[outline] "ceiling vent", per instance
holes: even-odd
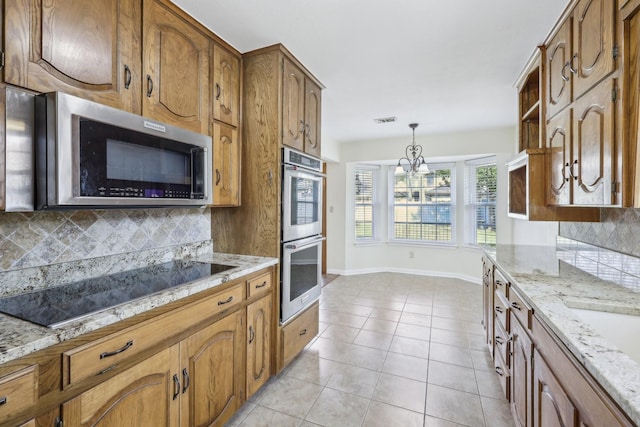
[[[385,118],[380,118],[374,119],[374,122],[378,124],[390,123],[398,121],[396,117],[387,117]]]

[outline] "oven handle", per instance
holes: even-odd
[[[296,171],[300,173],[304,173],[315,176],[320,177],[326,177],[326,174],[316,171],[308,169],[304,169],[300,168],[297,166],[293,165],[285,164],[284,169],[290,171]]]
[[[322,237],[301,245],[293,244],[289,243],[284,245],[285,248],[295,250],[314,245],[327,239],[325,238],[327,237]]]

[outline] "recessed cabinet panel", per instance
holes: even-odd
[[[576,7],[574,14],[574,52],[572,59],[570,71],[575,74],[573,81],[575,98],[579,97],[605,77],[615,70],[614,50],[614,31],[615,3],[610,0],[581,0]]]
[[[568,65],[571,59],[572,51],[572,44],[571,40],[572,28],[572,20],[570,17],[561,27],[546,48],[547,95],[547,109],[548,117],[552,117],[571,102],[572,98],[571,87],[571,77]]]
[[[40,92],[60,91],[135,113],[140,113],[141,55],[140,46],[142,14],[139,2],[134,0],[100,0],[81,2],[54,0],[50,1],[36,0],[32,1],[6,0],[5,5],[5,52],[7,61],[4,73],[6,82]]]
[[[282,142],[283,144],[302,151],[304,149],[305,119],[304,113],[305,91],[305,77],[301,70],[289,61],[284,59],[283,90],[283,131]]]
[[[576,426],[577,411],[564,390],[539,353],[535,350],[534,389],[534,427],[555,427]]]
[[[599,85],[575,103],[574,112],[574,161],[577,160],[576,167],[573,173],[574,188],[573,203],[584,205],[608,205],[612,203],[612,183],[614,167],[614,158],[613,154],[614,142],[614,120],[615,106],[611,96],[616,81],[612,79],[605,83]]]
[[[240,143],[238,139],[238,133],[236,129],[219,123],[213,123],[213,134],[213,165],[214,169],[213,174],[213,193],[214,206],[238,206],[240,203]]]
[[[209,40],[197,29],[177,16],[164,5],[154,0],[144,0],[144,27],[143,68],[144,73],[143,94],[143,115],[200,133],[209,134],[210,90],[209,59]]]
[[[251,304],[247,308],[247,398],[253,395],[271,376],[271,332],[272,310],[271,295],[268,295]]]
[[[213,118],[232,126],[237,127],[239,123],[240,97],[240,59],[218,45],[214,45],[213,50],[213,73],[214,77],[213,88]]]

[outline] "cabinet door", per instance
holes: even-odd
[[[143,45],[143,115],[199,133],[210,134],[209,129],[210,106],[209,41],[201,32],[172,12],[167,5],[156,0],[144,0],[143,26],[144,30]]]
[[[486,342],[488,345],[492,359],[494,355],[494,348],[493,344],[494,336],[494,317],[493,313],[494,305],[493,297],[494,293],[493,277],[493,264],[487,259],[483,257],[483,324],[485,331]]]
[[[571,75],[569,68],[572,52],[572,45],[571,41],[572,29],[572,18],[569,17],[554,36],[546,47],[547,94],[547,113],[548,117],[552,117],[571,102],[572,98]]]
[[[568,108],[549,121],[546,133],[548,140],[547,144],[548,150],[548,160],[549,168],[548,177],[549,181],[547,195],[548,198],[547,203],[551,205],[569,205],[571,202],[571,192],[572,180],[571,173],[573,160],[571,157],[572,140],[571,135],[571,127],[572,109]]]
[[[213,202],[214,206],[239,206],[240,202],[240,145],[237,130],[231,127],[218,123],[213,123],[213,165],[214,169],[213,184]]]
[[[305,77],[301,70],[289,61],[285,59],[283,69],[283,110],[282,114],[283,128],[282,143],[288,146],[301,151],[304,149],[305,121],[304,111],[305,93]]]
[[[512,377],[511,384],[512,412],[517,425],[523,427],[532,427],[531,413],[532,401],[531,403],[532,389],[532,359],[533,345],[528,335],[513,314],[511,317],[511,334],[512,340],[511,345],[512,349],[511,358],[511,371]]]
[[[582,205],[608,205],[612,203],[612,181],[614,176],[614,123],[615,105],[611,95],[616,81],[612,79],[602,83],[574,103],[573,147],[573,160],[576,166],[573,170],[573,204]]]
[[[141,363],[121,373],[65,403],[62,408],[65,426],[126,426],[135,427],[145,425],[152,426],[178,426],[180,411],[179,403],[180,387],[177,366],[179,359],[179,349],[177,345],[160,352]]]
[[[534,409],[534,427],[556,427],[575,426],[577,418],[577,411],[563,388],[538,352],[535,350],[534,389],[534,395],[533,399]]]
[[[320,157],[321,153],[320,139],[321,123],[321,88],[312,81],[307,78],[305,82],[305,134],[304,151],[309,154],[316,157]]]
[[[271,336],[270,329],[271,325],[272,309],[271,296],[270,294],[247,306],[247,398],[254,394],[269,378],[271,374],[271,354],[270,350],[271,346]]]
[[[574,73],[573,82],[574,99],[579,97],[605,77],[614,71],[615,67],[614,50],[615,38],[614,31],[615,9],[615,2],[608,0],[581,0],[577,5],[574,11],[574,52],[571,62],[571,72]]]
[[[60,91],[140,114],[140,87],[141,83],[140,68],[140,31],[142,18],[140,0],[95,0],[84,2],[57,0],[45,1],[5,0],[5,52],[7,60],[4,76],[7,83],[41,92]]]
[[[240,406],[243,400],[244,368],[244,350],[243,311],[240,310],[199,331],[180,343],[181,370],[183,385],[181,400],[181,426],[222,426]]]
[[[233,126],[237,128],[239,121],[240,99],[240,59],[225,49],[219,46],[214,44],[213,51],[213,118]]]

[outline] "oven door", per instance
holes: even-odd
[[[324,238],[320,236],[283,244],[282,261],[281,318],[283,324],[296,313],[310,305],[319,298],[321,291],[321,268],[322,254],[321,245]]]
[[[282,241],[286,242],[322,233],[322,197],[323,175],[312,171],[303,170],[289,165],[285,165],[283,174],[282,225]]]

